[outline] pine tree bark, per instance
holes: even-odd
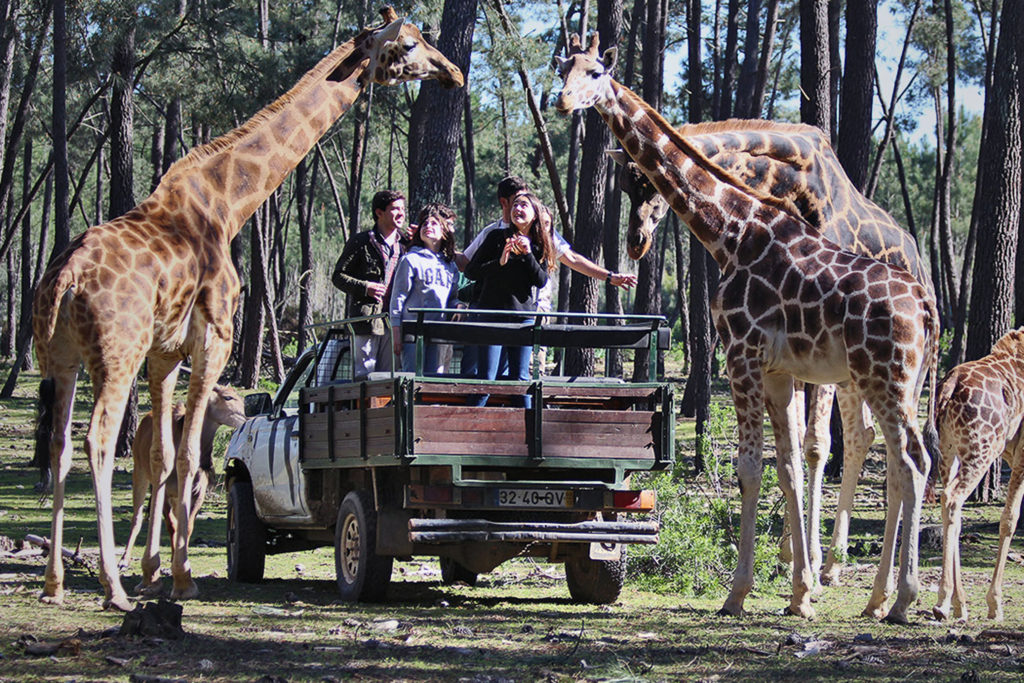
[[[838,159],[855,187],[862,192],[866,187],[871,146],[871,133],[877,24],[877,0],[848,0],[846,19],[847,30],[845,70],[842,77],[837,153]]]
[[[759,19],[761,4],[761,0],[748,0],[743,55],[739,80],[737,86],[735,113],[737,117],[746,118],[756,118],[754,99],[758,68],[758,53]]]
[[[830,62],[828,28],[828,0],[800,0],[800,37],[801,47],[800,70],[801,100],[800,109],[802,122],[819,127],[827,135],[831,135],[830,95]]]
[[[612,133],[595,109],[591,108],[586,111],[586,134],[582,149],[574,250],[593,261],[598,261],[604,237],[607,181],[610,163],[606,151],[612,143]],[[622,0],[597,0],[598,32],[601,38],[600,51],[617,46],[622,30]],[[598,282],[592,278],[573,271],[570,295],[570,310],[595,314],[598,309]],[[584,376],[594,375],[594,349],[567,349],[565,366],[568,374]]]
[[[418,170],[409,174],[409,202],[411,210],[415,211],[428,202],[436,201],[451,204],[452,188],[464,113],[464,101],[467,96],[464,88],[443,89],[435,80],[422,82],[411,117],[422,119],[423,136],[416,145],[410,140],[409,168]],[[445,0],[437,47],[451,62],[460,68],[468,81],[473,35],[477,12],[477,0]]]

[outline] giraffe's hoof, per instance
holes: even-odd
[[[899,611],[893,609],[880,620],[886,623],[897,625],[907,625],[910,623],[905,612]]]
[[[162,581],[156,580],[148,583],[144,580],[134,587],[134,593],[141,597],[150,598],[159,597],[164,594],[164,587]]]
[[[716,616],[722,616],[743,617],[747,615],[747,612],[740,606],[731,605],[727,602],[723,607],[716,612]]]
[[[831,570],[826,572],[823,571],[820,576],[820,582],[822,586],[837,586],[841,585],[839,570]]]
[[[932,607],[932,615],[936,620],[941,622],[946,621],[949,617],[949,613],[948,608],[942,608],[938,606]]]
[[[133,605],[126,595],[122,594],[122,595],[112,597],[103,601],[103,610],[115,610],[123,612],[130,612],[134,607]]]
[[[64,596],[63,591],[59,591],[51,595],[43,592],[39,597],[39,601],[45,604],[60,606],[64,604]]]
[[[785,613],[791,615],[807,619],[813,619],[816,615],[815,609],[808,604],[801,604],[797,605],[790,605],[785,611]]]
[[[180,588],[176,586],[171,590],[170,599],[175,600],[185,600],[197,598],[199,594],[199,590],[195,582],[190,580],[184,587]]]
[[[861,616],[877,620],[881,620],[886,617],[886,611],[884,605],[876,607],[869,606],[863,611]]]

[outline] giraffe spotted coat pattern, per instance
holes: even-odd
[[[944,484],[942,499],[943,525],[943,561],[937,604],[932,613],[942,621],[950,616],[951,602],[954,617],[967,620],[966,596],[962,582],[959,543],[964,503],[996,460],[1002,456],[1011,467],[1011,475],[1000,525],[1000,537],[994,573],[986,598],[989,618],[1001,621],[1003,617],[1002,581],[1011,541],[1017,524],[1024,491],[1024,445],[1021,438],[1022,419],[1024,415],[1024,327],[1010,332],[997,341],[989,355],[957,366],[947,374],[939,386],[936,416],[942,460],[938,463],[940,479]]]
[[[715,163],[753,189],[778,198],[830,240],[846,250],[883,261],[910,272],[927,290],[934,303],[934,291],[930,276],[911,235],[899,227],[888,213],[857,190],[848,178],[825,135],[816,126],[737,119],[725,121],[683,125],[676,130]],[[848,386],[838,389],[838,399],[844,427],[844,467],[832,538],[824,566],[820,537],[821,495],[825,466],[831,446],[830,422],[835,385],[814,385],[810,393],[809,418],[802,442],[808,469],[808,502],[807,531],[812,569],[825,585],[839,582],[841,559],[846,555],[850,520],[858,478],[875,435],[871,414],[859,396]],[[631,200],[626,244],[631,257],[640,259],[652,243],[653,232],[669,209],[668,202],[658,193],[651,182],[620,149],[608,152],[621,167],[620,184]],[[939,457],[933,439],[925,439],[932,458]],[[791,560],[784,536],[782,559]]]
[[[820,383],[851,382],[876,415],[887,441],[889,501],[883,555],[865,613],[903,623],[918,592],[917,541],[922,496],[929,463],[916,417],[916,405],[927,370],[936,362],[939,317],[923,286],[904,270],[845,251],[822,236],[783,201],[754,190],[713,163],[637,95],[613,80],[614,47],[598,58],[597,37],[586,52],[575,38],[573,54],[561,64],[564,86],[555,106],[562,114],[594,105],[630,156],[715,259],[724,276],[712,303],[716,326],[723,342],[739,429],[738,473],[742,497],[739,562],[723,612],[738,615],[753,584],[753,550],[763,442],[762,416],[767,407],[776,439],[779,480],[793,525],[793,592],[788,610],[797,615],[812,617],[810,569],[803,526],[802,470],[796,450],[799,442],[793,381]],[[904,517],[898,597],[886,615],[885,605],[891,585],[897,521],[902,507]]]
[[[110,496],[114,448],[132,381],[147,357],[154,430],[151,469],[153,511],[163,509],[166,483],[172,470],[178,473],[177,530],[188,530],[192,486],[198,470],[202,420],[210,393],[228,358],[232,337],[232,317],[239,295],[239,279],[230,259],[229,244],[243,224],[371,81],[390,84],[413,78],[433,78],[448,86],[463,85],[462,73],[388,7],[383,10],[384,24],[365,30],[327,55],[290,90],[237,129],[191,152],[169,168],[152,195],[125,215],[80,234],[43,274],[34,299],[33,328],[42,377],[37,448],[48,452],[54,478],[51,541],[54,547],[62,546],[65,480],[71,465],[71,414],[79,365],[83,361],[92,381],[95,400],[85,446],[93,476],[100,550],[100,581],[105,591],[104,607],[131,609],[117,572]],[[171,439],[171,395],[182,359],[192,359],[182,442],[175,455]],[[173,599],[191,598],[198,594],[189,566],[187,533],[177,533],[172,542]],[[158,592],[160,514],[152,514],[144,558],[142,590]],[[59,604],[63,597],[63,568],[59,553],[51,553],[46,570],[42,600]]]

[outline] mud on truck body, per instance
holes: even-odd
[[[456,351],[466,344],[533,345],[536,359],[541,348],[630,349],[650,355],[651,376],[643,383],[603,377],[545,375],[535,361],[531,381],[490,381],[413,373],[373,373],[363,381],[353,381],[349,336],[354,318],[327,326],[326,339],[302,354],[272,401],[267,393],[248,397],[250,419],[232,435],[225,462],[228,497],[228,574],[233,581],[260,581],[266,554],[334,545],[338,587],[343,599],[373,601],[384,598],[395,557],[439,556],[444,583],[473,582],[511,557],[528,556],[565,564],[569,592],[576,602],[613,603],[622,588],[625,567],[624,544],[658,542],[658,523],[650,520],[633,521],[629,514],[652,512],[655,492],[631,488],[632,473],[669,468],[674,458],[672,388],[655,377],[657,351],[669,345],[663,318],[651,316],[587,316],[539,313],[534,322],[429,321],[426,308],[403,326],[404,342],[417,344],[417,368],[421,368],[425,341],[452,344]],[[466,405],[481,394],[490,395],[485,406]],[[532,395],[532,408],[522,407],[525,394]]]

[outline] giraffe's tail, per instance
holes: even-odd
[[[939,330],[937,310],[933,318],[934,322],[932,329],[932,351],[930,355],[928,373],[929,395],[927,406],[927,417],[923,437],[926,450],[930,460],[930,467],[927,472],[926,497],[929,500],[934,497],[934,484],[942,457],[941,454],[936,422],[936,406],[939,398],[938,365],[940,352],[939,347]]]
[[[70,268],[61,267],[52,278],[46,278],[51,273],[46,273],[40,283],[37,291],[35,303],[35,316],[43,322],[42,328],[36,327],[37,337],[41,332],[43,339],[37,339],[37,343],[48,343],[54,336],[63,300],[65,296],[74,290],[76,279],[75,273]]]
[[[50,448],[53,437],[54,421],[54,410],[56,395],[56,381],[51,378],[45,378],[40,383],[37,421],[35,433],[35,450],[32,464],[40,470],[40,479],[35,487],[38,493],[45,495],[52,489],[52,478]]]

